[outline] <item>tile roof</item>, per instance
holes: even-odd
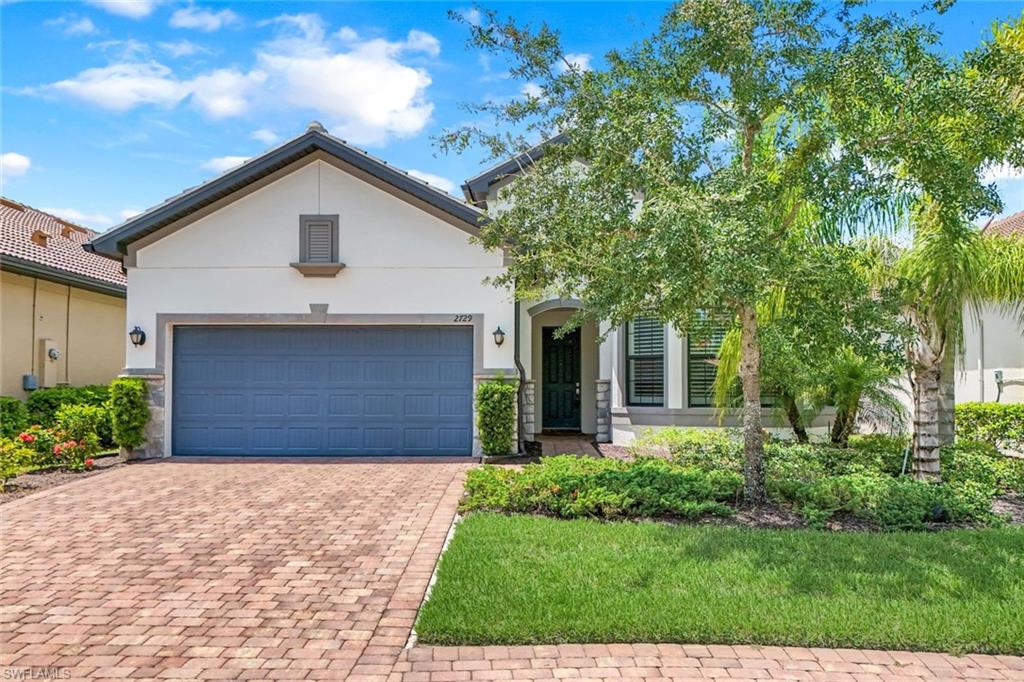
[[[100,282],[122,287],[126,286],[126,279],[119,262],[86,251],[82,246],[99,233],[4,197],[0,197],[0,259],[11,257]]]
[[[993,234],[1007,236],[1011,235],[1024,237],[1024,211],[1020,211],[998,220],[994,221],[987,226],[984,231],[987,234]]]

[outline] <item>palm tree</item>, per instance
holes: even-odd
[[[917,335],[906,348],[911,374],[914,410],[913,475],[920,480],[940,480],[939,449],[953,439],[954,402],[952,392],[955,357],[962,355],[964,348],[963,324],[965,314],[977,320],[985,306],[992,306],[1013,317],[1024,327],[1024,239],[988,234],[965,223],[953,228],[940,217],[938,206],[926,200],[915,216],[915,232],[912,246],[899,256],[895,269],[907,318]]]
[[[897,373],[890,367],[874,359],[861,356],[848,346],[839,349],[825,373],[826,388],[828,395],[826,402],[836,407],[836,418],[831,429],[830,440],[836,445],[846,448],[863,405],[870,405],[875,417],[888,416],[893,421],[905,419],[905,410],[897,395],[905,390],[897,382]]]

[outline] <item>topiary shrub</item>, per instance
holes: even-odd
[[[985,442],[995,446],[1003,446],[1024,447],[1024,403],[1013,404],[968,402],[955,405],[955,423],[957,440],[973,440]]]
[[[23,402],[17,398],[6,396],[0,396],[0,437],[7,438],[12,438],[23,431],[29,425],[27,408]]]
[[[128,377],[114,379],[110,387],[110,407],[113,435],[113,441],[122,448],[131,449],[139,446],[145,442],[145,432],[150,416],[146,384],[143,379]]]
[[[477,422],[482,451],[486,456],[502,456],[510,454],[513,450],[515,439],[517,383],[498,380],[482,383],[477,387],[476,398]]]

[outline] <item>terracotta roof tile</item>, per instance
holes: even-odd
[[[1020,211],[998,220],[992,222],[984,230],[986,234],[993,234],[1007,236],[1011,235],[1024,237],[1024,211]]]
[[[7,256],[19,258],[49,267],[111,284],[126,286],[126,280],[119,262],[85,251],[83,245],[99,233],[4,197],[0,203],[0,257]],[[38,244],[45,240],[46,246]],[[45,235],[45,239],[40,239],[40,234]]]

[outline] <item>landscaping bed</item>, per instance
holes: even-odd
[[[441,561],[437,581],[416,625],[419,642],[433,645],[530,644],[573,642],[664,642],[783,645],[1024,654],[1024,529],[951,530],[943,533],[884,533],[764,530],[642,522],[609,523],[587,519],[568,520],[534,516],[475,513],[463,519]]]
[[[22,473],[6,481],[4,488],[0,489],[0,505],[31,494],[103,472],[124,464],[117,452],[98,453],[93,459],[93,466],[88,470],[72,470],[59,467],[43,468]]]
[[[487,511],[548,515],[563,518],[639,519],[648,518],[728,525],[825,528],[836,530],[928,530],[974,527],[993,527],[1021,522],[1017,501],[1024,490],[1024,460],[1003,456],[991,444],[964,441],[942,451],[943,481],[940,485],[916,481],[902,473],[904,440],[890,437],[865,437],[853,440],[848,448],[775,442],[766,443],[765,466],[768,504],[754,509],[741,506],[743,455],[741,445],[727,433],[668,428],[636,443],[625,457],[596,459],[568,456],[551,457],[516,468],[485,466],[469,472],[462,512]]]

